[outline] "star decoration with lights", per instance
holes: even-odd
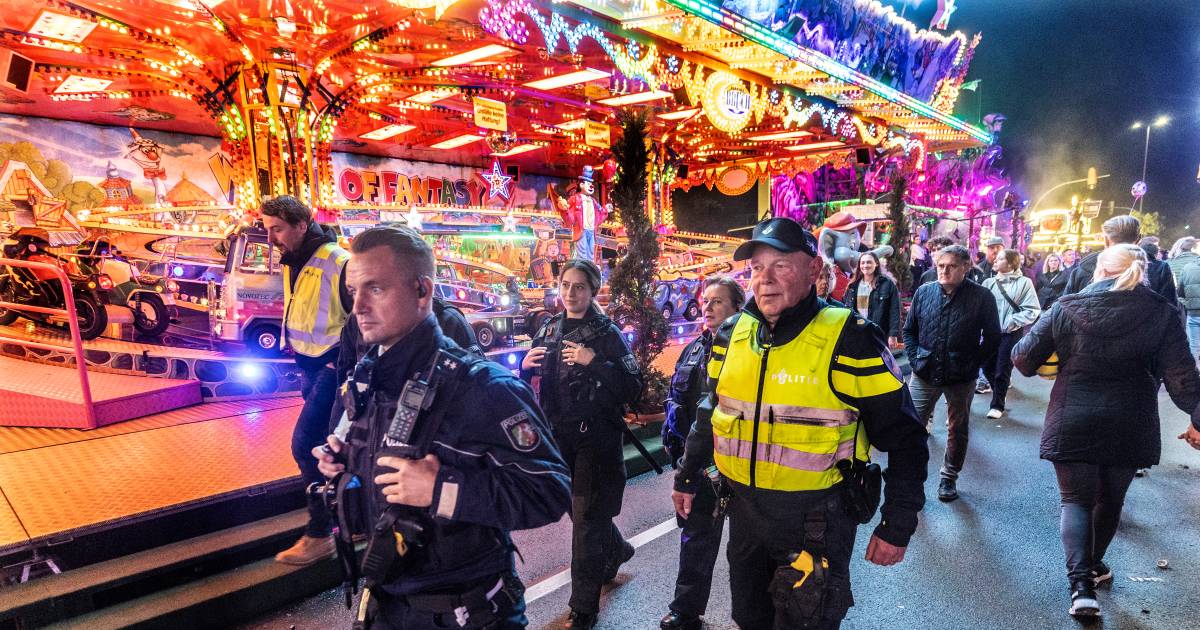
[[[423,214],[414,207],[404,216],[409,228],[420,231],[422,230]]]
[[[513,177],[506,174],[502,171],[498,160],[493,161],[492,170],[487,172],[479,176],[487,183],[488,189],[488,199],[489,201],[497,197],[501,197],[506,200],[510,200],[510,187]]]
[[[502,232],[517,232],[518,219],[511,211],[507,215],[501,218],[503,224],[502,228]]]

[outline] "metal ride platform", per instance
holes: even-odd
[[[97,372],[89,375],[91,401],[84,396],[77,371],[71,368],[41,364],[0,356],[0,425],[45,427],[90,428],[80,421],[88,416],[87,404],[92,406],[96,426],[102,426],[201,403],[200,385],[197,381],[163,378],[149,379],[141,377]]]
[[[87,431],[67,429],[0,427],[0,557],[41,547],[55,553],[55,545],[64,545],[100,531],[111,530],[201,506],[265,492],[270,487],[292,482],[299,476],[290,449],[292,431],[302,403],[298,396],[201,404]],[[27,369],[39,366],[21,363]]]
[[[201,396],[205,401],[232,400],[249,397],[294,395],[299,392],[300,384],[294,361],[286,358],[237,357],[217,351],[191,347],[172,346],[109,338],[99,338],[82,342],[88,373],[104,372],[160,379],[193,380],[199,382]],[[34,362],[63,366],[75,366],[75,357],[70,332],[19,320],[13,324],[0,327],[0,355]],[[38,343],[41,347],[27,346],[27,342]]]

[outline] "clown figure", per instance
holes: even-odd
[[[595,199],[594,168],[589,165],[583,167],[579,180],[578,190],[566,201],[558,200],[557,209],[565,225],[572,230],[572,257],[593,261],[595,256],[595,233],[608,215],[608,211]]]

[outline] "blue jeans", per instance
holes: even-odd
[[[1200,315],[1186,315],[1186,327],[1190,349],[1193,360],[1200,356]]]
[[[580,240],[574,242],[572,254],[573,258],[586,260],[594,262],[595,238],[595,230],[582,229]]]

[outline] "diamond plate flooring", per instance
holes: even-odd
[[[302,403],[298,398],[211,403],[89,432],[60,429],[0,429],[0,526],[0,550],[78,530],[93,528],[138,515],[144,515],[283,480],[298,474],[289,449],[292,430]]]

